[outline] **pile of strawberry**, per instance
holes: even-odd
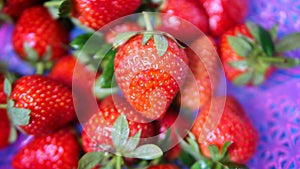
[[[182,168],[182,164],[193,169],[228,168],[247,168],[246,164],[253,156],[257,148],[259,136],[249,117],[237,100],[231,96],[216,96],[220,81],[218,60],[221,60],[226,76],[230,83],[252,87],[263,84],[276,68],[288,68],[300,65],[300,59],[284,56],[284,52],[299,48],[300,33],[295,33],[280,39],[277,36],[277,24],[270,31],[253,22],[246,22],[248,0],[92,0],[54,0],[50,1],[32,0],[7,0],[0,4],[2,23],[9,22],[15,23],[12,39],[14,49],[19,57],[36,68],[36,74],[21,76],[5,69],[5,64],[1,64],[0,83],[0,148],[4,148],[15,142],[19,133],[33,136],[29,143],[16,153],[11,164],[16,169],[94,169],[98,168],[113,169],[129,168],[170,169]],[[113,27],[106,28],[100,33],[94,33],[118,18],[141,11],[162,12],[154,17],[147,12],[143,12],[142,22],[115,22]],[[69,33],[77,25],[86,28],[86,33],[78,36],[70,41]],[[195,37],[191,24],[202,31],[206,36]],[[190,117],[196,117],[193,121],[181,116],[182,109],[188,110]],[[180,41],[189,39],[193,43],[185,44]],[[94,39],[93,43],[89,43],[89,39]],[[83,125],[78,130],[79,122]]]

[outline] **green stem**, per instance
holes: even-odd
[[[122,157],[120,153],[116,153],[116,169],[122,169]]]
[[[275,63],[283,63],[287,60],[285,58],[277,57],[261,57],[258,59],[264,62]]]
[[[46,7],[59,7],[62,3],[64,1],[47,1],[49,2],[45,2],[44,5]]]
[[[0,109],[7,109],[7,104],[0,104]]]
[[[37,62],[36,67],[36,74],[41,75],[44,73],[44,63],[42,62]]]
[[[143,12],[143,14],[146,26],[146,30],[149,31],[153,31],[153,28],[151,22],[150,17],[148,13],[149,12]]]

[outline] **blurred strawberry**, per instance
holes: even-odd
[[[161,12],[168,14],[169,15],[162,15],[161,20],[162,18],[162,22],[158,29],[169,33],[175,36],[175,38],[179,39],[180,40],[184,39],[185,40],[190,40],[190,39],[195,37],[195,29],[191,28],[190,24],[192,24],[206,34],[209,30],[208,23],[208,17],[203,8],[199,2],[194,0],[165,0],[161,7]],[[179,19],[183,19],[187,21],[184,21]],[[172,16],[177,16],[175,17]]]
[[[222,107],[225,100],[225,105],[222,116],[219,123],[211,134],[206,138],[202,138],[204,130],[204,125],[209,119],[211,113],[215,113],[210,111],[210,104],[204,107],[204,108],[198,116],[191,130],[195,137],[198,142],[201,151],[205,156],[213,158],[218,158],[218,160],[222,160],[225,156],[224,149],[228,149],[228,159],[230,162],[234,162],[242,164],[245,164],[251,159],[257,148],[258,142],[258,133],[252,124],[249,118],[240,104],[233,97],[227,96],[229,97],[222,97],[214,98],[213,101],[216,107]],[[224,151],[221,152],[222,148]]]
[[[125,97],[133,107],[145,117],[151,119],[156,119],[163,116],[175,96],[179,90],[179,87],[183,84],[186,74],[186,65],[187,59],[184,51],[173,39],[162,34],[151,32],[145,32],[147,33],[137,35],[133,32],[128,39],[121,40],[125,43],[119,47],[115,57],[114,66],[115,74],[117,82]]]
[[[32,6],[37,4],[44,0],[6,0],[4,7],[3,6],[2,12],[10,16],[15,19],[18,19],[21,15],[23,11]]]
[[[239,24],[246,18],[248,10],[248,0],[199,0],[202,5],[204,8],[208,16],[210,33],[214,36],[219,36],[221,35],[230,28]]]
[[[179,169],[176,165],[170,164],[161,164],[157,165],[148,167],[148,169]]]
[[[218,85],[219,80],[219,76],[218,72],[219,68],[218,61],[219,57],[216,51],[215,44],[214,40],[210,37],[203,36],[198,39],[194,41],[190,47],[186,49],[186,51],[189,61],[189,66],[191,70],[191,74],[188,74],[187,78],[181,90],[180,101],[182,106],[191,110],[198,110],[206,104],[210,100],[214,93],[214,92]]]
[[[29,76],[25,76],[21,78],[14,84],[13,89],[8,102],[8,110],[15,125],[19,126],[22,130],[28,134],[38,135],[42,135],[54,132],[73,120],[76,116],[73,103],[73,99],[71,91],[67,87],[60,83],[54,81],[46,77],[38,75],[33,75]]]
[[[41,137],[35,138],[18,152],[14,158],[12,164],[15,169],[54,169],[52,168],[59,169],[76,169],[78,165],[78,162],[80,154],[80,145],[77,137],[74,130],[73,132],[70,128],[66,128],[49,135],[46,135]]]
[[[25,10],[20,18],[17,23],[13,33],[13,42],[14,48],[21,58],[31,61],[55,60],[63,56],[67,53],[67,46],[69,39],[69,33],[67,28],[61,23],[57,20],[53,18],[45,7],[41,6],[35,6]]]
[[[81,0],[72,0],[71,4],[72,6],[72,16],[78,19],[82,24],[95,30],[97,30],[112,21],[120,18],[127,15],[134,13],[138,8],[141,4],[141,0],[117,0],[113,1],[109,0],[97,0],[93,1]]]

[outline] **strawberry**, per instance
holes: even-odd
[[[241,25],[235,27],[226,32],[221,38],[221,58],[227,78],[234,83],[238,85],[258,85],[262,84],[265,80],[273,71],[275,67],[281,68],[285,68],[297,66],[300,64],[300,59],[295,59],[282,56],[282,52],[299,48],[300,45],[292,43],[299,37],[299,33],[292,34],[285,37],[281,41],[276,40],[276,31],[269,32],[260,26],[254,23],[248,22],[248,23]]]
[[[77,167],[80,154],[80,146],[76,135],[74,131],[69,128],[65,128],[49,135],[46,135],[41,137],[35,138],[19,151],[15,156],[13,160],[12,164],[15,169],[54,169],[52,168],[61,169],[76,169]]]
[[[190,27],[190,24],[192,24],[202,31],[202,32],[206,33],[209,31],[208,22],[208,16],[199,2],[194,0],[165,0],[161,7],[161,12],[168,14],[169,15],[162,15],[161,20],[162,18],[162,22],[158,29],[164,31],[165,31],[173,35],[176,35],[181,39],[193,38],[195,35],[193,34],[194,30],[194,29]],[[179,20],[179,18],[186,20],[186,21]],[[171,15],[175,16],[177,17],[171,17],[173,16]]]
[[[93,115],[87,122],[84,127],[82,135],[83,147],[86,152],[110,150],[114,149],[112,141],[111,133],[113,125],[121,113],[125,115],[128,121],[130,132],[129,136],[133,136],[138,133],[139,130],[141,130],[141,138],[146,138],[154,136],[156,133],[153,123],[145,123],[144,117],[142,117],[135,111],[131,107],[126,101],[125,99],[117,95],[113,95],[108,97],[102,102],[106,104],[100,104],[99,108],[99,112]]]
[[[76,116],[73,103],[73,99],[71,91],[65,86],[46,77],[38,75],[32,75],[30,76],[25,76],[19,79],[14,85],[12,92],[10,96],[10,100],[8,106],[8,111],[12,113],[10,113],[15,124],[19,126],[22,130],[28,134],[39,135],[50,133],[62,127],[74,119]]]
[[[38,4],[40,0],[7,0],[2,10],[2,12],[10,16],[15,19],[18,19],[21,15],[24,10],[34,5]]]
[[[211,101],[214,102],[216,107],[222,107],[225,100],[225,105],[222,116],[219,122],[216,127],[208,137],[203,138],[204,129],[204,125],[208,119],[210,113],[214,113],[210,111],[210,104],[204,107],[203,109],[196,119],[191,131],[195,136],[198,141],[199,146],[203,154],[208,157],[216,156],[216,154],[212,154],[211,149],[224,149],[224,147],[228,148],[228,152],[229,161],[238,163],[242,164],[246,164],[251,158],[255,152],[258,144],[258,133],[252,124],[249,118],[246,114],[242,107],[235,98],[228,96],[226,97],[221,97],[215,98]],[[232,144],[229,146],[228,141]],[[208,146],[215,146],[212,148]],[[216,152],[217,154],[220,152]]]
[[[170,164],[158,164],[160,165],[151,166],[147,169],[179,169],[176,165]]]
[[[95,30],[99,29],[110,22],[119,18],[130,14],[136,11],[141,4],[141,0],[117,0],[113,1],[107,0],[97,0],[93,1],[79,0],[72,0],[72,9],[71,13],[73,17],[77,18],[82,24]]]
[[[67,46],[69,39],[69,33],[67,28],[61,23],[53,18],[45,7],[41,6],[35,6],[25,10],[20,18],[17,23],[13,33],[13,45],[15,50],[21,58],[32,61],[43,60],[55,60],[63,56],[67,53]]]
[[[133,107],[145,117],[151,119],[156,119],[163,116],[174,97],[176,95],[183,83],[185,78],[187,69],[186,66],[187,59],[184,51],[172,38],[159,33],[147,32],[144,34],[138,34],[131,32],[131,37],[125,40],[125,43],[118,48],[118,51],[115,57],[115,63],[114,67],[116,80],[125,97]]]
[[[191,70],[191,74],[188,74],[187,78],[181,90],[181,94],[180,101],[182,106],[191,110],[198,110],[206,104],[212,97],[217,86],[219,81],[218,66],[218,55],[215,48],[213,38],[203,36],[196,40],[192,43],[191,47],[187,48],[186,51],[189,61],[189,66]]]
[[[116,36],[120,33],[134,31],[141,31],[142,29],[137,23],[131,22],[126,22],[124,23],[123,23],[119,25],[117,25],[111,29],[107,32],[106,31],[105,38],[106,42],[109,43],[113,43],[114,40]]]
[[[1,108],[0,109],[0,149],[5,147],[9,145],[10,141],[11,126],[9,118],[6,110]],[[0,75],[0,103],[5,105],[7,97],[5,93],[4,92],[4,76],[2,75]]]
[[[219,36],[232,27],[235,26],[240,23],[246,18],[248,10],[248,0],[199,0],[202,5],[204,8],[208,16],[210,33],[214,36]]]

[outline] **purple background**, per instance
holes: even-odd
[[[260,169],[300,169],[300,68],[285,70],[277,70],[264,85],[257,87],[238,87],[234,86],[228,82],[228,93],[238,98],[245,108],[252,120],[255,126],[260,131],[260,140],[258,150],[254,157],[249,164],[249,168]],[[249,19],[257,22],[268,28],[278,22],[280,25],[280,36],[293,32],[300,31],[300,1],[294,0],[250,0],[251,5]],[[19,60],[13,52],[10,40],[13,27],[12,25],[3,25],[0,29],[0,61],[6,61],[12,70],[24,74],[30,74],[35,71],[27,64]],[[4,149],[0,150],[0,169],[10,169],[10,161],[18,149],[26,143],[28,139],[24,136],[20,136],[18,142]],[[300,57],[300,50],[286,54],[295,57]],[[81,30],[75,29],[73,35],[78,34]]]

